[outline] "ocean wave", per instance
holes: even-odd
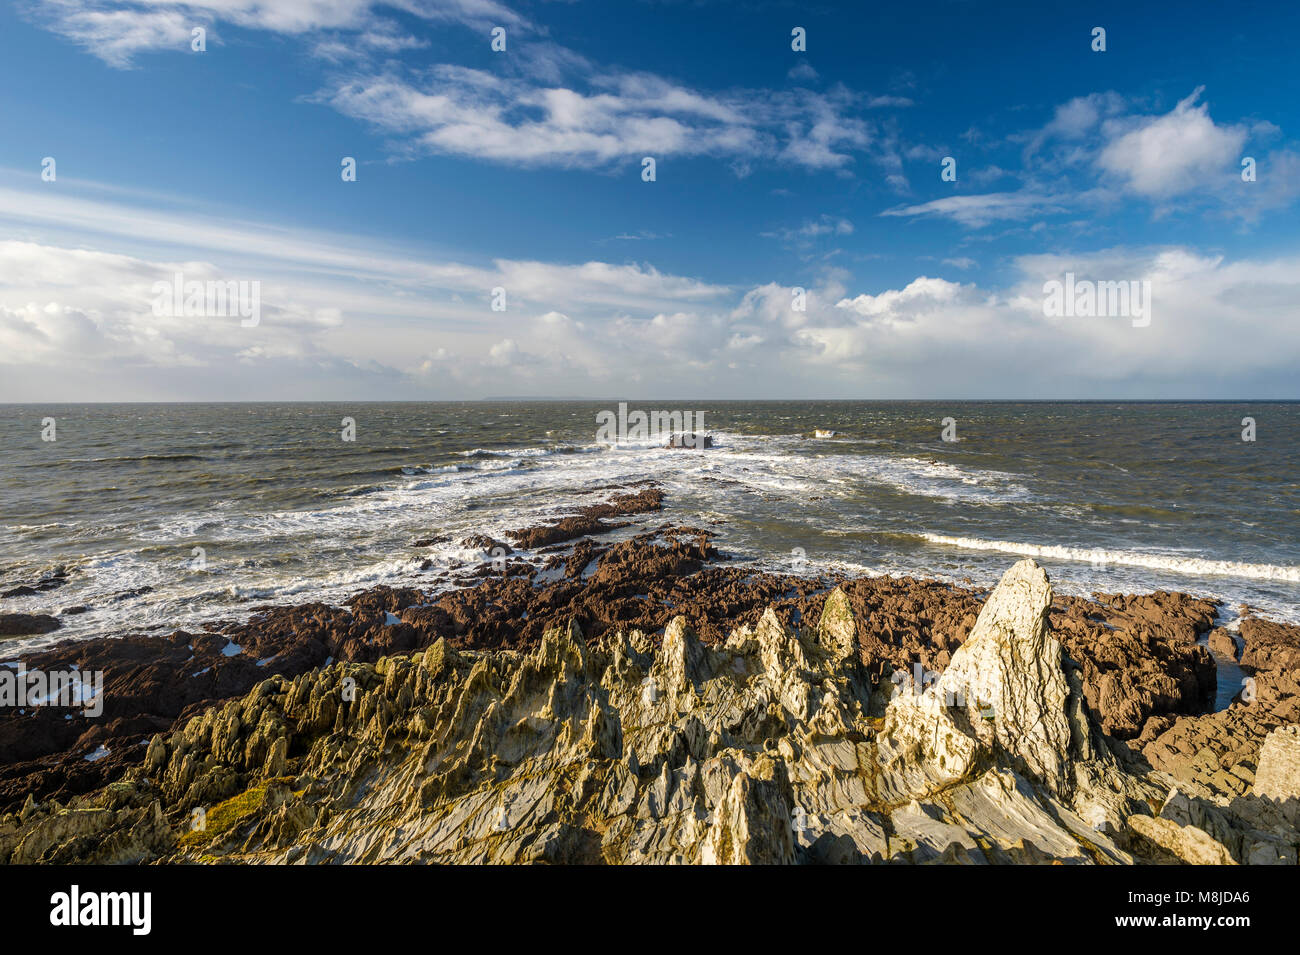
[[[167,453],[158,452],[138,455],[130,455],[89,458],[72,458],[47,462],[40,462],[38,466],[43,467],[82,464],[107,464],[130,463],[159,461],[163,462],[182,461],[198,461],[205,460],[203,455],[185,452]]]
[[[1300,566],[1264,564],[1100,548],[1084,548],[990,540],[923,533],[917,536],[931,543],[970,550],[993,551],[1083,563],[1124,565],[1164,571],[1193,576],[1225,576],[1252,579],[1300,582]]]
[[[451,465],[419,467],[404,466],[400,468],[400,473],[406,476],[413,476],[419,474],[432,474],[455,473],[464,470],[472,470],[472,466],[466,465],[449,464]]]
[[[560,444],[551,444],[544,446],[532,446],[491,449],[478,448],[457,452],[459,456],[471,459],[521,458],[544,457],[555,455],[566,455],[592,453],[602,450],[602,446],[594,445]]]

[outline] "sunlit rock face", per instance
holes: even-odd
[[[928,862],[1294,861],[1296,834],[1286,815],[1295,794],[1295,729],[1268,739],[1254,794],[1231,803],[1173,793],[1173,782],[1104,737],[1086,706],[1079,672],[1047,625],[1053,592],[1045,572],[1029,559],[1012,566],[985,604],[971,633],[935,680],[872,684],[860,670],[856,622],[844,592],[832,591],[815,626],[791,630],[771,611],[710,647],[678,616],[659,637],[610,629],[589,646],[575,622],[550,628],[531,651],[459,652],[442,640],[419,653],[321,667],[290,680],[277,676],[150,743],[143,765],[73,808],[32,804],[0,821],[0,857],[24,861],[147,861],[743,864]]]

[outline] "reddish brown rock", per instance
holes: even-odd
[[[661,510],[662,491],[650,485],[636,491],[615,495],[605,502],[580,508],[577,514],[548,524],[508,531],[507,535],[522,549],[533,550],[592,534],[599,534],[620,528],[630,526],[629,522],[608,521],[608,518],[646,513]]]
[[[1210,652],[1196,641],[1212,625],[1217,607],[1216,602],[1163,591],[1141,596],[1095,594],[1093,602],[1074,597],[1058,597],[1051,616],[1051,626],[1069,654],[1081,667],[1086,702],[1107,733],[1119,739],[1137,738],[1150,717],[1170,713],[1200,713],[1211,707],[1216,686],[1216,667]]]
[[[1240,631],[1244,646],[1241,658],[1242,665],[1255,670],[1300,669],[1300,628],[1294,625],[1265,620],[1249,615],[1242,617]]]
[[[1235,662],[1237,660],[1239,651],[1237,643],[1231,632],[1223,628],[1216,628],[1209,633],[1208,646],[1213,653]]]
[[[0,639],[7,637],[37,635],[52,632],[60,628],[61,624],[59,620],[52,616],[42,614],[4,613],[0,616]]]
[[[461,545],[465,547],[473,548],[487,552],[507,556],[513,553],[513,549],[506,543],[495,539],[489,536],[481,535],[473,535],[462,540]]]
[[[1190,790],[1225,797],[1242,796],[1250,790],[1264,740],[1275,728],[1300,722],[1300,626],[1243,617],[1241,631],[1244,643],[1241,665],[1245,676],[1243,688],[1229,708],[1219,712],[1150,722],[1137,743],[1152,767],[1170,773]]]

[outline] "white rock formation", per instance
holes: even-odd
[[[1275,729],[1266,737],[1261,750],[1253,790],[1256,795],[1280,801],[1300,798],[1300,726],[1292,725]]]
[[[1071,692],[1062,668],[1062,645],[1047,631],[1047,616],[1053,594],[1045,572],[1028,558],[1011,567],[984,606],[972,632],[937,681],[924,688],[908,681],[890,701],[879,743],[891,793],[900,798],[963,781],[980,767],[980,757],[1001,759],[1058,794],[1068,794],[1074,784],[1071,762],[1071,727],[1066,705]]]

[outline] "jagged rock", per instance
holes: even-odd
[[[1231,865],[1236,863],[1228,849],[1199,828],[1192,826],[1181,826],[1169,819],[1138,815],[1129,817],[1128,823],[1135,832],[1151,843],[1167,851],[1179,860],[1192,865]]]
[[[155,734],[150,740],[145,757],[145,769],[152,774],[157,774],[166,769],[168,756],[166,745],[160,735]]]
[[[284,735],[275,740],[267,754],[263,771],[263,775],[269,778],[283,776],[286,770],[287,754],[287,739]]]
[[[1069,689],[1061,663],[1061,646],[1047,631],[1046,622],[1053,595],[1045,572],[1028,558],[1011,567],[983,609],[969,638],[952,657],[952,662],[935,683],[923,688],[909,682],[890,701],[879,743],[891,791],[901,797],[957,783],[977,769],[980,756],[990,751],[1010,760],[1011,764],[1056,793],[1067,793],[1072,784],[1071,726],[1067,712]]]
[[[1292,725],[1273,730],[1266,738],[1261,749],[1253,789],[1255,795],[1281,801],[1300,799],[1300,726]]]
[[[688,626],[684,618],[677,617],[665,629],[661,651],[655,665],[650,669],[650,682],[655,692],[668,693],[674,705],[693,694],[697,685],[705,678],[703,667],[705,651],[693,629]]]
[[[1210,632],[1207,643],[1210,649],[1214,652],[1235,662],[1239,654],[1238,646],[1235,638],[1229,631],[1223,628],[1216,628]]]
[[[856,625],[848,598],[842,588],[836,587],[828,596],[824,605],[818,628],[818,632],[823,644],[837,656],[842,659],[856,658],[858,651]]]
[[[503,569],[483,561],[478,585],[425,592],[414,587],[375,587],[350,597],[345,608],[316,603],[252,608],[247,621],[207,621],[202,631],[73,639],[23,657],[29,669],[99,671],[105,674],[102,718],[46,707],[37,712],[0,709],[0,811],[19,809],[27,797],[67,799],[103,788],[143,762],[147,750],[138,741],[175,730],[197,712],[246,694],[274,673],[293,679],[333,661],[374,664],[379,658],[421,651],[441,641],[462,651],[527,650],[561,617],[573,616],[589,640],[619,632],[660,633],[674,616],[684,616],[705,646],[720,646],[737,627],[754,627],[769,608],[785,627],[818,621],[836,590],[843,593],[855,618],[858,651],[855,677],[874,688],[866,712],[883,717],[892,672],[905,669],[943,670],[971,631],[986,595],[982,590],[911,578],[865,577],[849,580],[754,572],[751,566],[728,566],[706,529],[667,525],[611,544],[588,537],[549,545],[542,569],[513,558]],[[1215,602],[1172,592],[1138,596],[1094,595],[1093,600],[1058,595],[1048,619],[1078,671],[1090,715],[1108,735],[1144,748],[1178,721],[1177,737],[1194,717],[1195,751],[1208,747],[1219,761],[1212,771],[1166,746],[1162,769],[1195,775],[1205,784],[1248,791],[1261,739],[1277,724],[1300,721],[1300,667],[1286,664],[1300,644],[1300,628],[1244,617],[1241,632],[1250,645],[1242,667],[1257,697],[1260,716],[1235,716],[1224,724],[1206,718],[1215,685],[1215,660],[1197,640],[1214,622]],[[635,483],[591,492],[625,491],[582,510],[582,521],[654,511],[659,489]],[[338,698],[319,701],[314,713],[322,732],[332,727],[339,714]],[[109,755],[91,762],[82,757],[102,745]],[[272,727],[268,726],[253,747],[270,746]]]
[[[863,630],[849,588],[827,593],[815,626],[791,629],[772,606],[711,644],[681,615],[668,620],[661,636],[634,628],[608,628],[588,636],[574,616],[559,615],[530,649],[473,649],[444,639],[370,662],[345,660],[292,676],[277,674],[155,736],[124,779],[77,798],[68,807],[36,802],[0,819],[0,860],[31,861],[582,863],[992,862],[1281,861],[1295,858],[1294,826],[1284,805],[1252,795],[1228,803],[1193,793],[1168,797],[1170,778],[1147,770],[1103,738],[1085,698],[1085,676],[1048,629],[1052,591],[1043,569],[1024,560],[1007,572],[936,680],[898,686],[879,719],[871,708],[878,697],[861,664]],[[363,614],[404,603],[406,597],[394,591],[352,604]]]
[[[733,776],[726,794],[714,811],[714,821],[701,845],[701,861],[707,864],[789,864],[795,861],[791,819],[786,804],[786,795],[779,781],[781,770],[771,759],[757,761],[753,769],[754,775],[742,771]]]

